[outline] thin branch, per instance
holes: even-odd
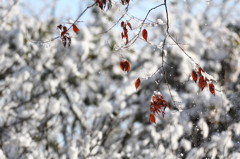
[[[158,5],[150,9],[146,15],[142,23],[138,33],[137,36],[139,36],[142,30],[144,24],[147,18],[151,11],[156,9],[166,4],[164,3],[159,5]],[[132,42],[133,44],[135,42],[137,38]]]
[[[128,12],[129,4],[128,2],[127,8],[126,6],[125,11],[123,15],[118,19],[116,23],[113,24],[115,25],[113,25],[108,29],[105,31],[99,34],[104,34],[108,32],[114,28],[124,17],[127,13]]]
[[[16,6],[19,1],[20,0],[17,0],[8,8],[6,13],[0,17],[0,23],[2,24],[9,13],[10,13],[14,6]]]
[[[184,54],[197,66],[199,67],[199,66],[194,60],[191,56],[188,55],[188,54],[182,47],[173,37],[169,32],[169,17],[167,3],[166,1],[168,0],[164,0],[166,16],[167,22],[166,21],[167,29],[166,30],[167,34],[173,41]]]
[[[141,32],[144,24],[145,24],[145,22],[147,19],[151,11],[152,11],[164,5],[165,5],[165,3],[161,3],[163,4],[160,4],[150,9],[149,10],[146,15],[142,22],[139,30],[137,34],[130,40],[128,44],[123,46],[118,49],[118,50],[123,48],[127,48],[132,45],[132,44],[136,42],[137,38],[138,39]]]
[[[162,53],[161,51],[162,55],[162,67],[165,81],[166,81],[168,89],[170,95],[172,100],[173,100],[173,105],[174,105],[173,109],[175,110],[176,109],[178,110],[177,106],[176,108],[176,104],[175,102],[172,94],[170,88],[169,83],[166,76],[166,71],[164,65],[164,55],[165,45],[167,37],[168,36],[166,36],[163,42],[162,49]],[[168,25],[168,22],[167,23]]]
[[[83,118],[79,116],[78,112],[75,111],[77,110],[75,110],[72,102],[66,90],[61,86],[59,86],[60,91],[62,92],[66,99],[69,105],[69,107],[71,111],[75,117],[79,122],[81,126],[84,131],[87,131],[88,129],[87,124],[86,126],[82,119]]]
[[[86,11],[94,6],[95,6],[96,2],[94,3],[83,10],[83,11],[77,18],[74,22],[72,25],[71,23],[71,25],[68,29],[67,31],[69,31],[73,26],[74,23],[75,24]]]
[[[86,11],[94,6],[95,6],[96,2],[94,3],[91,5],[90,5],[83,10],[77,18],[70,26],[67,30],[67,32],[71,29],[76,22],[78,22],[78,21],[81,17]],[[32,43],[41,44],[48,43],[53,41],[61,37],[60,35],[58,36],[57,36],[49,40],[45,41],[38,41],[28,40],[31,41]]]
[[[169,19],[168,12],[167,3],[166,1],[168,0],[164,0],[164,3],[166,15],[167,22],[166,23],[166,28],[167,26],[166,30],[167,34],[164,39],[163,41],[161,54],[162,58],[162,67],[165,81],[166,81],[169,93],[173,102],[174,107],[172,108],[175,110],[180,110],[177,107],[173,97],[172,92],[171,92],[169,83],[166,75],[166,71],[164,65],[164,54],[166,42],[168,36],[172,37],[171,36],[169,33]],[[175,40],[175,39],[173,40],[178,47],[182,48]],[[182,50],[184,51],[183,48]],[[189,57],[191,58],[190,55]]]

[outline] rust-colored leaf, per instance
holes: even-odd
[[[142,32],[142,35],[145,41],[146,40],[147,42],[148,37],[148,33],[146,29],[145,28]]]
[[[61,38],[63,46],[66,47],[67,40],[66,36],[62,36]]]
[[[63,32],[67,32],[67,27],[65,26],[63,26]]]
[[[125,45],[127,45],[129,43],[128,36],[126,37],[126,41]]]
[[[141,82],[140,78],[138,78],[135,82],[135,88],[138,89],[139,85],[140,87]]]
[[[96,3],[99,7],[100,8],[103,10],[105,8],[110,9],[112,7],[112,3],[111,0],[96,0]]]
[[[65,36],[66,33],[67,35],[67,27],[65,26],[62,27],[61,36]]]
[[[196,72],[193,70],[192,73],[192,79],[196,82],[198,77]]]
[[[120,63],[120,68],[124,71],[129,72],[130,70],[130,64],[128,60],[121,60]]]
[[[124,32],[124,34],[127,38],[128,34],[128,29],[127,31],[126,27],[123,28]]]
[[[204,72],[202,68],[200,67],[198,68],[198,72],[201,76],[203,71]]]
[[[123,31],[121,34],[122,39],[125,37]]]
[[[149,116],[149,121],[156,124],[156,120],[154,114],[151,113]]]
[[[209,89],[211,93],[215,96],[215,87],[213,83],[210,83],[209,85]]]
[[[103,4],[101,0],[96,0],[96,2],[101,9],[103,10]]]
[[[166,111],[162,111],[162,116],[164,120],[165,112]]]
[[[73,30],[77,35],[80,30],[75,24],[71,24],[73,25]]]
[[[121,23],[121,27],[124,28],[125,26],[125,22],[123,20]]]
[[[71,45],[71,38],[69,37],[67,37],[68,41],[68,49]]]
[[[126,42],[125,45],[127,45],[129,41],[128,38],[128,31],[125,26],[123,29],[124,30],[122,36],[122,38],[126,38]]]
[[[128,27],[132,30],[132,27],[130,22],[127,22]]]
[[[202,90],[206,87],[207,83],[203,76],[201,76],[199,80],[198,86],[199,84],[199,86]]]
[[[123,5],[128,4],[129,4],[130,0],[121,0],[121,1]]]

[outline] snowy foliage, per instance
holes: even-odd
[[[60,39],[42,44],[33,41],[51,39],[57,33],[56,26],[68,17],[48,16],[42,20],[24,12],[27,2],[17,2],[12,8],[10,2],[1,4],[0,19],[0,159],[13,159],[58,158],[62,159],[93,158],[223,158],[237,159],[240,155],[240,31],[239,11],[240,1],[202,1],[188,0],[181,2],[172,0],[168,2],[169,10],[170,33],[182,46],[187,53],[215,80],[216,96],[212,95],[206,87],[202,92],[191,78],[191,71],[196,67],[188,57],[175,45],[171,39],[167,38],[164,58],[167,74],[164,78],[161,70],[157,71],[162,65],[161,45],[166,33],[166,16],[164,10],[160,9],[151,14],[151,20],[157,23],[153,26],[145,26],[148,30],[148,42],[139,39],[127,49],[121,48],[125,43],[121,38],[120,24],[106,33],[100,34],[110,28],[122,14],[122,10],[113,3],[112,9],[108,11],[103,11],[97,7],[91,8],[88,12],[89,19],[79,24],[80,31],[76,38],[72,38],[72,44],[70,48],[63,48]],[[149,123],[149,107],[154,91],[160,92],[172,107],[172,109],[166,109],[164,120],[161,115],[156,116],[157,124]],[[131,17],[133,28],[138,27],[137,13],[131,12],[131,5],[142,5],[131,1],[129,14],[125,16],[128,21]],[[122,71],[119,67],[119,62],[123,59],[128,59],[131,63],[131,70],[127,73]],[[135,80],[140,77],[142,80],[137,92],[134,85]],[[129,36],[134,35],[134,30]],[[141,15],[147,14],[141,11]],[[167,78],[168,83],[163,79]]]

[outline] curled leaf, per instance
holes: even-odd
[[[135,88],[138,89],[139,85],[140,87],[141,82],[140,78],[138,78],[135,82]]]
[[[121,27],[124,28],[125,26],[125,22],[123,20],[121,23]]]
[[[98,0],[96,0],[96,2],[101,9],[103,10],[103,5],[102,1]]]
[[[203,71],[204,72],[202,68],[200,67],[198,68],[198,72],[201,76]]]
[[[125,37],[124,33],[122,31],[121,35],[122,39]]]
[[[162,111],[162,116],[164,120],[165,112],[166,111]]]
[[[62,36],[61,39],[63,46],[66,47],[67,40],[66,36]]]
[[[193,70],[192,73],[192,79],[196,82],[198,77],[196,72]]]
[[[127,22],[128,27],[132,30],[132,26],[131,26],[130,22]]]
[[[126,37],[126,41],[125,45],[127,45],[129,41],[128,40],[128,29],[127,31],[126,27],[124,27],[124,32],[123,32],[125,39]]]
[[[69,37],[67,37],[68,41],[68,49],[71,45],[71,38]]]
[[[198,86],[199,84],[199,86],[202,90],[206,87],[207,83],[203,76],[201,76],[199,80]]]
[[[126,41],[125,45],[127,45],[129,42],[128,37],[126,37]]]
[[[65,26],[63,26],[63,32],[67,32],[67,27]]]
[[[209,89],[211,93],[215,96],[215,87],[213,83],[210,83],[209,85]]]
[[[154,114],[151,113],[149,116],[149,121],[155,123],[156,125],[156,120]]]
[[[128,31],[125,26],[123,29],[125,31],[123,32],[125,37],[128,37]]]
[[[80,30],[75,24],[72,24],[73,28],[73,30],[77,35]]]
[[[66,47],[68,41],[68,47],[70,47],[71,43],[71,38],[69,34],[66,26],[60,24],[60,25],[57,26],[57,27],[60,32],[60,36],[63,46]]]
[[[148,37],[148,33],[146,29],[145,28],[142,32],[142,35],[145,41],[146,40],[147,42]]]
[[[128,4],[129,4],[130,0],[121,0],[121,1],[123,5]]]
[[[128,60],[121,60],[120,63],[120,68],[124,71],[129,72],[130,70],[130,64]]]
[[[62,27],[61,36],[66,36],[67,32],[67,27],[65,26]]]
[[[103,9],[107,7],[107,9],[110,9],[112,7],[112,3],[111,0],[96,0],[96,4],[100,7],[99,8],[103,10]]]

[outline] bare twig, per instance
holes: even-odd
[[[152,11],[164,5],[166,3],[161,3],[163,4],[160,4],[150,9],[149,10],[146,15],[144,19],[142,21],[141,25],[137,34],[131,39],[130,39],[128,44],[120,47],[121,48],[116,49],[119,50],[123,48],[127,48],[131,46],[132,44],[136,42],[136,41],[140,36],[140,34],[144,25],[146,20],[147,20],[148,17],[151,12]]]
[[[188,55],[188,54],[182,47],[173,37],[170,33],[169,30],[169,17],[167,3],[166,1],[168,0],[164,0],[165,11],[166,15],[167,23],[166,21],[167,29],[166,30],[167,34],[178,47],[193,63],[197,66],[199,66],[194,60],[191,56]]]
[[[13,4],[8,8],[6,13],[0,17],[0,23],[2,24],[9,13],[10,13],[14,6],[16,6],[19,1],[20,0],[15,0]]]
[[[94,3],[91,5],[90,5],[83,10],[77,18],[70,26],[67,30],[67,32],[71,29],[76,22],[78,22],[78,21],[81,17],[86,11],[94,6],[95,6],[96,2]],[[33,43],[42,45],[40,44],[42,44],[51,42],[61,37],[60,35],[58,36],[57,36],[49,40],[45,41],[38,41],[28,40],[32,42]]]
[[[124,17],[127,13],[128,12],[129,4],[128,2],[126,9],[125,7],[125,11],[123,15],[113,24],[110,28],[105,31],[99,34],[104,34],[108,32],[114,28]]]

